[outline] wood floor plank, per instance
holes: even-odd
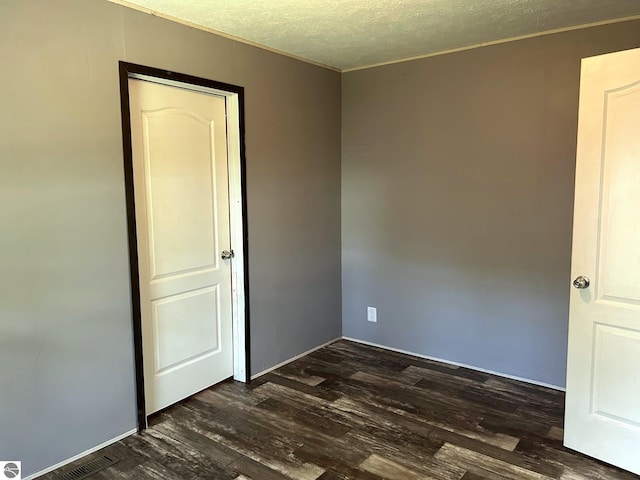
[[[340,454],[344,451],[344,445],[340,444],[337,449],[330,446],[320,449],[312,445],[304,445],[295,452],[296,456],[302,460],[318,465],[324,468],[326,473],[321,476],[320,479],[333,478],[347,479],[370,480],[381,480],[381,477],[356,467],[369,456],[365,453],[359,453],[355,459],[353,455],[346,456]]]
[[[402,466],[423,477],[435,480],[458,480],[466,471],[456,465],[442,462],[433,456],[433,451],[426,442],[424,447],[419,444],[392,443],[387,440],[372,436],[360,431],[352,431],[347,436],[349,443],[359,450],[370,452]]]
[[[230,480],[238,476],[232,471],[225,471],[224,467],[219,465],[198,450],[190,446],[164,434],[157,429],[148,429],[147,431],[129,437],[122,442],[141,456],[145,456],[150,460],[167,468],[184,480],[194,479],[215,476],[221,479]]]
[[[288,480],[293,477],[288,476],[253,458],[241,454],[241,456],[229,466],[251,479],[262,480]]]
[[[335,438],[341,437],[351,430],[351,427],[342,422],[335,421],[319,412],[311,408],[303,409],[297,408],[283,401],[273,398],[269,398],[258,405],[259,408],[264,409],[295,422],[296,426],[304,425],[325,435]]]
[[[318,385],[323,382],[326,378],[322,376],[308,373],[305,363],[300,362],[291,362],[273,372],[276,374],[308,385],[313,387]]]
[[[221,408],[228,407],[233,404],[244,405],[254,405],[266,399],[256,391],[257,384],[251,388],[239,382],[225,382],[215,389],[207,389],[197,394],[191,398],[199,400],[217,408]]]
[[[434,380],[460,388],[466,385],[473,385],[484,384],[490,377],[485,373],[471,371],[467,369],[456,367],[455,369],[449,368],[442,368],[434,364],[420,365],[416,365],[412,363],[402,372],[402,376],[414,379],[414,384],[421,380]]]
[[[240,457],[239,453],[217,442],[210,439],[186,425],[176,421],[169,421],[157,424],[154,429],[162,433],[196,449],[200,452],[208,457],[219,466],[225,467],[232,463]]]
[[[507,478],[515,478],[523,480],[550,480],[553,478],[541,474],[478,452],[464,448],[451,444],[445,444],[435,455],[436,458],[443,462],[456,464],[474,473],[481,475],[485,472],[489,472],[501,475]]]
[[[551,427],[555,424],[556,420],[546,417],[542,417],[530,414],[525,414],[517,411],[511,414],[495,412],[486,414],[480,423],[480,426],[494,432],[508,435],[521,437],[524,435],[531,435],[541,437],[545,437]],[[562,421],[561,418],[556,421]]]
[[[495,475],[488,474],[488,476],[479,475],[479,474],[472,472],[467,471],[461,479],[462,480],[506,480],[507,477],[504,477],[500,475],[494,474]]]
[[[423,476],[389,459],[380,456],[376,454],[372,454],[364,461],[360,464],[360,468],[389,480],[419,480],[423,479]]]
[[[359,370],[360,365],[352,363],[352,365],[348,365],[343,362],[324,361],[321,355],[323,351],[319,350],[304,358],[304,361],[300,368],[304,368],[305,371],[311,375],[314,375],[324,377],[325,379],[334,377],[347,378],[351,375]]]
[[[502,393],[521,401],[524,401],[529,404],[548,403],[557,406],[563,404],[564,398],[564,394],[562,391],[514,380],[496,376],[491,376],[484,384],[497,394]]]
[[[563,469],[553,462],[549,462],[544,459],[534,458],[519,454],[517,451],[512,452],[481,441],[464,436],[451,431],[434,428],[431,433],[433,437],[450,445],[468,450],[523,469],[532,471],[549,478],[558,478]]]
[[[357,363],[360,369],[371,373],[382,372],[380,373],[393,372],[400,373],[410,365],[408,357],[398,356],[369,347],[347,342],[337,342],[328,346],[326,350],[337,352],[343,354],[342,363],[351,364]]]
[[[333,401],[339,397],[338,393],[326,390],[317,386],[313,387],[307,384],[273,373],[269,373],[267,376],[268,383],[274,383],[291,388],[305,394],[320,398],[324,400]],[[256,390],[262,393],[262,387]]]
[[[552,426],[546,436],[551,439],[555,440],[562,441],[564,437],[564,429],[556,426]]]
[[[471,386],[467,386],[458,392],[458,398],[464,399],[471,402],[478,407],[480,405],[488,407],[492,410],[496,410],[500,412],[513,413],[521,406],[520,402],[515,401],[498,396],[495,395],[493,391],[487,388],[475,388]]]

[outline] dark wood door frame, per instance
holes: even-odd
[[[244,114],[244,87],[224,83],[184,74],[121,61],[119,61],[119,69],[124,168],[130,272],[134,349],[136,392],[138,431],[147,427],[147,417],[145,403],[142,333],[137,237],[135,214],[133,163],[130,115],[129,88],[129,78],[137,76],[144,76],[229,92],[238,95],[240,146],[240,175],[242,202],[243,249],[244,253],[244,329],[245,333],[244,344],[246,362],[245,375],[245,382],[249,382],[251,377],[250,368],[249,317],[249,294],[246,187],[245,131]]]

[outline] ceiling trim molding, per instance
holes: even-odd
[[[142,6],[131,3],[125,0],[106,0],[112,3],[129,8],[154,16],[161,18],[193,28],[228,39],[264,50],[300,61],[336,72],[340,73],[343,71],[336,67],[318,62],[286,52],[258,43],[204,26],[185,20]]]
[[[619,18],[567,27],[566,27],[514,37],[511,37],[499,40],[481,43],[459,48],[447,50],[396,60],[340,70],[341,73],[346,73],[400,63],[427,58],[479,48],[489,46],[543,36],[594,27],[635,20],[640,20],[640,15]]]

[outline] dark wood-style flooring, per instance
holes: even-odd
[[[205,479],[269,480],[402,479],[466,480],[543,479],[638,480],[636,476],[567,450],[562,447],[564,394],[560,392],[482,373],[340,340],[246,385],[229,381],[204,391],[152,417],[150,428],[42,478],[49,480],[103,453],[119,456],[120,462],[94,475],[91,479],[178,480]]]

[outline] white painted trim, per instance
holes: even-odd
[[[128,2],[125,0],[106,0],[112,3],[135,10],[154,16],[180,24],[234,41],[251,46],[300,61],[336,72],[341,72],[339,68],[321,63],[280,50],[227,33],[217,30],[182,19],[145,7]]]
[[[245,236],[243,218],[242,178],[239,99],[238,94],[226,93],[227,118],[227,141],[230,225],[230,241],[235,256],[231,259],[232,281],[232,291],[233,351],[233,379],[242,382],[247,382],[246,346],[245,289],[245,263],[244,240]]]
[[[251,380],[253,380],[285,365],[303,357],[313,352],[329,345],[344,338],[345,337],[338,337],[334,339],[322,344],[302,353],[271,367],[251,376]]]
[[[167,79],[136,73],[129,73],[129,79],[137,79],[159,84],[225,97],[226,107],[229,202],[230,234],[230,243],[235,255],[231,260],[232,320],[233,355],[233,378],[238,381],[246,383],[247,360],[246,343],[245,291],[244,270],[245,255],[243,242],[244,236],[242,191],[241,149],[240,126],[239,95],[233,92]]]
[[[93,453],[136,433],[137,429],[135,428],[122,434],[101,444],[91,448],[83,452],[65,460],[59,463],[23,478],[23,480],[32,480],[42,475],[44,475],[75,461],[85,456]]]
[[[463,47],[441,51],[395,60],[340,70],[341,73],[345,73],[373,68],[416,60],[453,53],[494,45],[554,34],[617,23],[628,21],[636,20],[640,19],[640,14],[635,16],[625,17],[567,27],[513,37],[492,41],[484,42]]]
[[[560,391],[565,391],[567,390],[563,387],[525,378],[507,374],[470,365],[430,356],[395,348],[350,337],[343,336],[342,339],[357,343],[375,347],[394,352],[400,353],[438,362],[455,366],[462,367],[481,372],[527,383]]]

